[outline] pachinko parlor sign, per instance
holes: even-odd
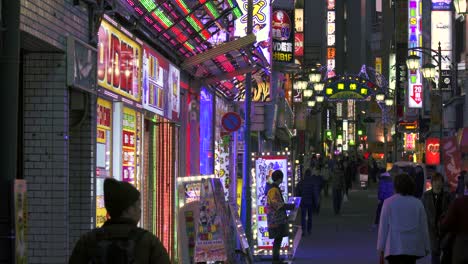
[[[98,85],[108,90],[138,102],[141,101],[140,67],[142,58],[142,43],[130,33],[106,16],[104,16],[99,29],[98,36]]]

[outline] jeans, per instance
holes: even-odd
[[[312,223],[312,219],[313,207],[312,205],[310,206],[301,206],[301,218],[302,230],[303,234],[306,234],[306,232],[311,233]],[[307,217],[307,221],[306,219]]]
[[[273,247],[273,261],[274,263],[280,260],[280,251],[281,245],[283,238],[282,236],[278,236],[274,238]]]
[[[341,209],[342,199],[343,198],[342,189],[333,188],[333,206],[335,214],[339,214]]]
[[[329,193],[329,185],[328,180],[324,180],[323,183],[323,188],[324,196],[327,197],[328,197]]]

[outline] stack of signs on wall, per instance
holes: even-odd
[[[198,227],[196,238],[194,262],[224,261],[228,261],[232,258],[234,249],[230,241],[231,237],[229,225],[225,225],[230,222],[230,219],[224,198],[224,191],[219,179],[203,179],[201,185]]]

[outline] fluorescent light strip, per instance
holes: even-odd
[[[140,0],[140,3],[145,7],[148,12],[149,12],[153,11],[156,7],[155,3],[151,0]]]
[[[214,19],[218,19],[220,16],[220,15],[217,9],[213,4],[212,2],[207,2],[205,5],[205,9],[209,14],[210,12],[210,16]]]

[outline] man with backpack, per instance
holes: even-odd
[[[104,181],[104,200],[106,209],[110,217],[101,228],[97,228],[83,235],[76,244],[71,256],[69,260],[69,264],[97,263],[101,264],[110,263],[114,264],[125,263],[151,263],[166,264],[170,263],[168,253],[158,238],[151,233],[136,226],[140,220],[141,210],[140,192],[131,184],[108,178]]]

